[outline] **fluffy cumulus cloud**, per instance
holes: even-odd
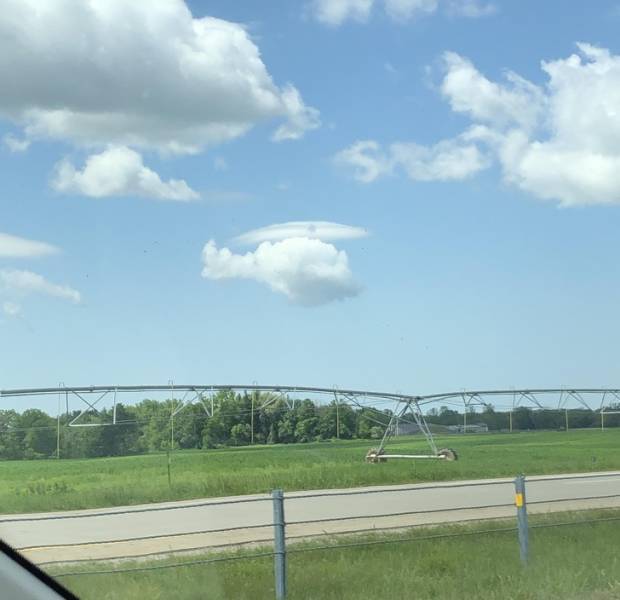
[[[340,26],[346,21],[364,23],[368,21],[375,5],[380,5],[387,16],[396,22],[406,22],[421,17],[432,15],[442,8],[446,14],[453,16],[476,18],[487,16],[495,12],[496,8],[494,4],[477,0],[315,0],[309,4],[311,13],[317,21],[332,27]]]
[[[0,291],[17,295],[40,294],[51,296],[70,301],[77,304],[81,302],[81,296],[78,291],[66,285],[61,285],[51,282],[41,275],[30,271],[4,268],[0,270]]]
[[[34,258],[56,254],[59,250],[54,246],[44,242],[32,240],[0,232],[0,258],[6,259],[9,258]]]
[[[0,15],[0,77],[4,84],[0,100],[0,116],[22,126],[27,140],[46,138],[65,140],[84,146],[104,146],[109,144],[159,150],[168,153],[195,153],[210,145],[238,137],[260,122],[279,118],[285,122],[274,136],[277,140],[298,138],[307,130],[319,126],[318,112],[304,103],[298,91],[290,84],[280,87],[273,80],[261,58],[258,47],[242,25],[211,17],[194,18],[183,0],[159,0],[152,2],[129,2],[123,0],[5,0]]]
[[[367,236],[368,232],[364,228],[323,221],[296,221],[267,226],[247,232],[236,237],[234,241],[243,244],[257,244],[267,241],[271,242],[300,237],[325,241],[330,241],[362,238]]]
[[[507,72],[501,81],[492,81],[479,71],[468,59],[450,52],[443,56],[444,74],[440,89],[451,109],[467,118],[471,123],[461,135],[428,148],[409,143],[392,145],[384,152],[375,141],[359,142],[340,152],[335,159],[349,166],[360,181],[371,182],[399,165],[414,179],[456,179],[471,175],[496,161],[506,181],[539,198],[557,202],[563,206],[602,204],[620,204],[620,99],[620,57],[602,48],[580,43],[577,52],[565,58],[541,63],[548,81],[543,85],[537,85],[511,72]],[[396,148],[403,147],[413,160],[407,160]]]
[[[463,113],[475,121],[501,126],[516,124],[525,129],[530,129],[538,123],[544,109],[545,97],[543,90],[512,72],[506,72],[506,81],[501,83],[492,82],[479,72],[469,60],[453,52],[447,52],[442,56],[445,73],[441,86],[441,92],[455,112]]]
[[[273,141],[295,140],[301,138],[307,130],[314,129],[318,127],[320,123],[319,111],[312,107],[306,107],[298,90],[293,85],[287,85],[282,92],[282,100],[288,111],[289,117],[284,123],[277,128],[272,137]]]
[[[413,181],[438,181],[461,180],[472,176],[488,166],[489,159],[475,144],[467,142],[465,137],[453,140],[445,140],[432,146],[425,146],[410,142],[393,143],[384,149],[375,141],[369,140],[357,142],[337,154],[335,158],[336,163],[352,169],[354,178],[361,182],[369,183],[383,176],[402,171]]]
[[[212,280],[235,279],[250,279],[266,285],[275,292],[285,295],[292,303],[304,306],[316,306],[358,295],[363,288],[353,277],[346,252],[321,239],[349,239],[365,236],[364,230],[333,223],[319,222],[294,222],[280,224],[249,232],[236,239],[244,243],[258,243],[256,250],[239,255],[224,247],[219,249],[214,240],[210,240],[203,249],[202,258],[203,265],[202,276]]]
[[[69,160],[63,160],[57,165],[55,175],[52,181],[52,187],[60,192],[79,194],[92,197],[123,196],[143,196],[160,200],[189,201],[199,198],[199,194],[189,187],[185,181],[173,179],[164,182],[157,173],[144,165],[141,155],[136,151],[120,145],[120,147],[111,147],[100,153],[89,156],[82,170],[77,170]]]

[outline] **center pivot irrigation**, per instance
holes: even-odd
[[[66,387],[62,384],[57,387],[0,390],[0,399],[9,398],[47,397],[58,399],[58,429],[60,433],[60,417],[63,404],[68,418],[70,403],[77,402],[82,410],[68,422],[68,427],[93,427],[123,425],[127,422],[117,421],[116,407],[127,397],[130,404],[137,394],[165,394],[171,401],[170,421],[173,428],[175,416],[192,404],[201,406],[208,420],[217,413],[220,392],[249,393],[252,398],[252,424],[255,412],[275,402],[281,401],[291,410],[298,400],[310,398],[325,401],[326,397],[335,402],[337,419],[339,405],[346,404],[376,412],[382,419],[376,423],[386,428],[378,446],[369,450],[365,458],[368,463],[381,463],[394,459],[425,459],[449,461],[457,460],[457,453],[451,448],[438,448],[434,436],[421,407],[430,405],[455,404],[463,408],[463,430],[467,432],[467,416],[475,412],[476,408],[492,408],[498,401],[510,411],[510,423],[512,432],[512,412],[527,406],[535,409],[566,411],[567,429],[569,404],[600,412],[602,430],[605,414],[615,414],[620,408],[620,388],[582,388],[508,389],[452,392],[418,396],[397,393],[321,387],[260,385],[178,385],[171,381],[166,385],[103,386]],[[416,432],[422,433],[428,445],[428,452],[423,454],[391,454],[385,451],[391,438],[399,433],[400,423],[406,423]],[[112,401],[112,416],[106,418],[99,409],[106,398]],[[394,403],[394,411],[381,411],[375,405],[386,402]],[[255,409],[254,398],[262,392],[268,397]]]
[[[454,461],[458,459],[457,453],[452,449],[446,448],[438,449],[432,432],[425,418],[418,399],[412,398],[407,400],[402,400],[398,403],[401,405],[393,412],[380,443],[379,447],[370,449],[366,455],[366,461],[370,463],[376,463],[385,462],[389,459],[436,459],[441,460]],[[396,433],[396,428],[401,421],[405,421],[410,412],[413,417],[415,423],[420,431],[425,437],[431,452],[430,454],[386,454],[385,449],[388,442]]]

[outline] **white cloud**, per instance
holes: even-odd
[[[369,21],[373,7],[377,4],[381,3],[387,16],[396,22],[405,22],[420,17],[434,15],[441,6],[448,15],[460,17],[477,18],[490,15],[498,11],[493,3],[485,3],[478,0],[381,0],[328,0],[313,0],[308,6],[313,17],[318,21],[334,28],[349,20],[364,24]]]
[[[273,291],[283,294],[293,303],[308,306],[314,306],[359,295],[362,288],[354,279],[348,264],[348,258],[346,252],[337,250],[333,245],[320,240],[303,237],[293,237],[272,243],[268,241],[262,242],[255,251],[244,254],[234,254],[227,248],[218,248],[213,239],[205,245],[202,255],[203,267],[202,276],[212,280],[233,279],[249,279],[265,284]]]
[[[561,205],[566,206],[585,204],[620,204],[620,183],[617,178],[620,171],[620,153],[601,153],[579,148],[568,148],[557,142],[544,142],[530,141],[516,132],[506,138],[502,152],[502,164],[506,179],[538,197],[551,200],[559,200]]]
[[[57,164],[55,176],[52,182],[53,189],[65,193],[75,193],[97,198],[109,196],[142,196],[160,200],[187,201],[199,198],[199,194],[190,188],[185,181],[172,179],[166,182],[162,181],[158,174],[145,166],[139,153],[127,147],[111,147],[98,154],[89,156],[82,170],[78,170],[66,159]]]
[[[2,312],[6,315],[10,317],[16,317],[20,316],[22,311],[21,306],[13,302],[7,301],[2,303],[1,308],[2,306]]]
[[[24,152],[28,149],[30,145],[30,141],[26,139],[21,139],[16,137],[12,134],[6,134],[3,138],[3,142],[12,153],[20,153]]]
[[[176,153],[195,153],[207,146],[238,137],[260,122],[279,118],[289,122],[276,137],[291,140],[318,124],[318,112],[306,106],[293,86],[277,87],[262,60],[258,47],[242,25],[211,17],[194,18],[183,0],[159,0],[155,2],[129,2],[122,0],[5,0],[0,13],[0,76],[4,88],[0,100],[0,116],[22,126],[28,139],[53,138],[88,146],[123,145]]]
[[[337,164],[353,168],[355,178],[364,183],[368,183],[383,175],[391,173],[393,165],[389,157],[385,156],[378,143],[372,140],[362,140],[354,143],[349,147],[337,153],[334,160]]]
[[[458,140],[446,140],[432,146],[428,147],[409,142],[392,144],[390,148],[392,159],[395,165],[401,166],[410,178],[415,181],[437,181],[460,180],[470,177],[489,166],[489,161],[475,144],[463,144]]]
[[[384,151],[377,142],[371,141],[357,142],[337,154],[335,160],[337,164],[352,168],[355,179],[363,183],[369,183],[382,176],[392,174],[401,168],[413,181],[437,181],[460,180],[470,177],[489,166],[490,162],[486,155],[473,143],[465,143],[462,138],[443,141],[429,147],[410,142],[404,143],[393,143]]]
[[[4,233],[0,233],[0,258],[33,258],[45,256],[57,253],[59,250],[54,246],[43,242],[31,240]]]
[[[15,297],[34,293],[57,297],[77,303],[82,300],[79,292],[68,286],[54,284],[38,274],[30,271],[6,268],[0,268],[0,301],[0,312],[11,317],[19,316],[22,311],[21,306],[14,301]],[[0,259],[34,259],[59,253],[59,248],[47,243],[28,239],[0,232]]]
[[[77,304],[81,302],[81,296],[78,291],[68,286],[55,284],[49,281],[39,274],[24,270],[8,269],[0,269],[0,290],[6,293],[25,294],[36,293],[60,298]]]
[[[442,93],[454,111],[466,114],[475,120],[493,124],[497,126],[517,125],[530,129],[538,123],[544,106],[544,94],[541,89],[511,72],[506,73],[507,85],[494,83],[482,75],[469,60],[453,52],[445,52],[443,58],[445,73],[441,87]]]
[[[347,20],[351,20],[359,22],[367,22],[375,0],[314,0],[309,7],[315,19],[324,24],[331,26],[338,26]]]
[[[274,141],[294,140],[302,137],[306,131],[318,128],[320,124],[319,110],[311,107],[305,106],[299,92],[295,87],[288,85],[282,90],[282,99],[287,108],[289,119],[277,128],[272,137]]]
[[[455,68],[467,71],[470,75],[461,79],[461,85],[444,84],[442,88],[449,98],[453,109],[467,113],[474,120],[489,123],[486,128],[478,128],[480,141],[487,144],[495,152],[507,181],[540,198],[559,201],[561,205],[620,203],[620,180],[617,176],[620,166],[620,57],[588,44],[578,44],[579,54],[541,64],[549,79],[545,89],[539,88],[515,75],[509,78],[517,86],[510,90],[501,85],[489,82],[467,60],[450,60],[446,80],[455,74]],[[487,88],[486,102],[482,99],[481,88]],[[472,104],[480,99],[479,109],[475,111]]]
[[[359,239],[368,235],[367,230],[358,227],[323,221],[298,221],[271,225],[250,231],[236,237],[234,241],[238,243],[254,245],[267,241],[271,242],[284,240],[288,238],[301,238],[315,239],[323,241],[331,241],[349,239]]]
[[[374,141],[357,142],[339,153],[336,160],[353,168],[355,178],[367,183],[402,167],[413,180],[457,179],[469,176],[488,166],[492,158],[499,164],[505,181],[539,198],[558,202],[562,206],[620,203],[620,56],[611,54],[608,50],[581,43],[577,53],[565,58],[541,63],[548,80],[545,86],[536,85],[509,71],[501,82],[492,81],[477,70],[469,60],[454,53],[444,53],[445,74],[440,89],[454,111],[468,117],[472,123],[461,135],[429,147],[412,143],[391,144],[385,151]]]
[[[497,12],[497,7],[495,4],[488,2],[481,2],[478,0],[450,0],[447,9],[449,14],[456,16],[471,18],[479,18],[491,15]]]
[[[385,11],[392,19],[402,21],[411,19],[420,16],[433,14],[438,9],[439,0],[385,0]]]

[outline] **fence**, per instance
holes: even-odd
[[[620,507],[620,472],[561,476],[503,479],[474,482],[459,482],[313,492],[293,492],[285,496],[282,490],[274,490],[271,495],[210,501],[176,503],[167,505],[93,511],[68,514],[0,518],[0,531],[10,531],[16,522],[22,539],[30,542],[16,547],[25,554],[49,551],[54,560],[33,558],[40,566],[128,559],[144,559],[190,552],[212,552],[208,557],[173,562],[161,561],[124,567],[85,570],[75,569],[55,573],[55,577],[82,576],[143,572],[269,557],[273,558],[275,598],[281,600],[287,597],[287,557],[297,554],[510,532],[515,533],[515,547],[525,565],[530,561],[529,532],[533,529],[620,520],[618,516],[534,524],[528,523],[528,511],[541,512]],[[514,518],[516,512],[516,525],[506,527],[496,523],[488,528],[434,533],[432,529],[424,529],[421,535],[412,535],[413,528],[449,523]],[[405,536],[371,539],[358,533],[397,531]],[[111,522],[117,528],[135,531],[135,536],[119,537],[109,533]],[[251,553],[216,554],[248,545],[254,548]],[[196,522],[215,522],[225,526],[210,528],[196,528]],[[82,519],[94,520],[89,527],[79,527]],[[312,540],[326,537],[328,541],[313,545]],[[83,530],[91,532],[90,538],[84,537]],[[90,548],[90,556],[85,556],[85,548]],[[139,552],[150,546],[150,552]],[[158,518],[167,513],[171,518]]]

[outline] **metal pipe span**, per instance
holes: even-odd
[[[205,393],[223,391],[260,391],[286,393],[332,394],[388,399],[400,402],[409,402],[427,403],[454,398],[480,399],[493,396],[518,396],[562,394],[569,396],[584,394],[608,394],[620,401],[620,388],[531,388],[523,389],[465,390],[424,395],[418,395],[327,387],[279,385],[235,384],[218,385],[200,384],[192,385],[182,384],[166,385],[131,385],[56,387],[10,389],[0,390],[0,398],[8,397],[52,395],[62,393],[144,392],[166,392],[172,390],[176,393],[193,391]]]

